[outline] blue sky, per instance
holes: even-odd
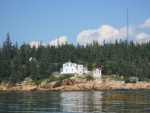
[[[2,44],[6,37],[6,34],[9,33],[12,41],[14,43],[17,41],[20,45],[24,42],[29,44],[34,41],[34,43],[41,41],[45,44],[56,43],[55,39],[60,38],[60,43],[66,41],[69,43],[77,44],[78,43],[89,43],[93,40],[97,40],[100,44],[104,40],[111,40],[112,42],[116,39],[125,39],[126,35],[127,7],[129,14],[129,36],[130,40],[138,41],[139,40],[148,40],[150,37],[150,0],[0,0],[0,44]]]

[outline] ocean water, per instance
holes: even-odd
[[[23,92],[0,92],[0,113],[53,113],[57,112],[70,113],[83,113],[81,112],[88,113],[150,113],[150,90],[132,90],[122,91],[116,90],[118,91],[67,91],[63,92],[59,91],[43,91]]]

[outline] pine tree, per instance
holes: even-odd
[[[34,59],[33,58],[30,62],[30,72],[32,80],[35,81],[38,79],[38,74],[39,76],[37,65],[37,61]]]
[[[50,76],[51,72],[49,71],[52,69],[49,69],[50,62],[47,61],[48,55],[47,57],[47,53],[45,50],[42,54],[39,66],[40,72],[40,78],[44,78]]]
[[[20,46],[19,55],[21,59],[21,63],[24,64],[26,64],[31,56],[30,53],[31,49],[30,51],[30,46],[29,45],[24,43],[24,44]]]
[[[0,82],[1,84],[3,77],[3,75],[2,70],[3,72],[2,68],[3,64],[2,66],[2,51],[0,46]]]
[[[13,57],[12,50],[12,46],[13,48],[12,43],[10,39],[9,33],[8,33],[6,38],[5,45],[6,55],[6,59],[9,60]]]

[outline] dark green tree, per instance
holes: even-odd
[[[35,59],[32,59],[30,62],[30,72],[32,80],[36,81],[37,80],[39,75],[37,65],[38,67],[37,62]]]

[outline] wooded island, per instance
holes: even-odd
[[[63,64],[69,60],[72,62],[82,62],[88,69],[90,71],[95,67],[103,67],[103,72],[102,70],[103,75],[113,75],[123,76],[126,81],[129,81],[129,77],[137,77],[139,81],[149,81],[150,77],[150,42],[145,43],[141,43],[125,40],[118,40],[116,39],[115,43],[107,42],[104,41],[101,46],[97,41],[93,41],[93,43],[84,45],[77,44],[77,45],[70,44],[66,44],[55,46],[49,46],[51,45],[43,46],[42,44],[37,47],[32,47],[28,44],[24,43],[18,47],[18,43],[13,44],[8,33],[6,39],[0,47],[0,82],[9,82],[10,84],[21,83],[26,77],[31,77],[34,82],[41,81],[41,80],[49,78],[53,76],[53,72],[59,71]],[[31,61],[29,59],[32,57]]]

